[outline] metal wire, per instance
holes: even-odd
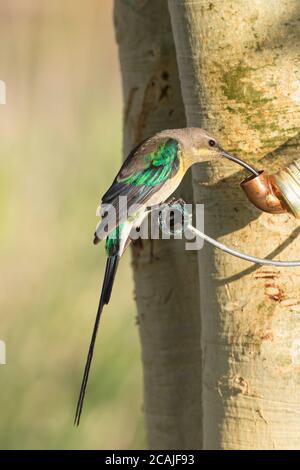
[[[240,252],[229,247],[225,245],[210,237],[203,232],[197,229],[189,223],[185,227],[197,236],[201,238],[217,248],[231,255],[256,264],[264,265],[268,265],[280,267],[295,267],[300,266],[300,260],[292,261],[287,261],[273,260],[266,258],[260,258]],[[257,177],[260,173],[247,163],[232,155],[226,152],[222,149],[220,149],[223,156],[236,163],[248,170]],[[184,213],[184,208],[185,202],[182,200],[178,200],[176,206],[177,211],[178,209],[178,204],[181,208],[182,216],[184,221],[186,216],[189,220],[189,215]],[[169,207],[176,203],[171,204],[167,204]],[[162,224],[162,220],[160,218],[160,224]]]
[[[210,237],[190,224],[186,227],[193,233],[217,248],[229,254],[234,256],[256,264],[264,265],[268,265],[280,267],[295,267],[300,266],[300,260],[294,261],[287,261],[273,260],[266,258],[260,258],[243,253],[228,247],[225,245]]]

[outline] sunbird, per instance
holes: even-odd
[[[88,378],[94,351],[95,343],[101,315],[104,306],[109,302],[118,265],[120,258],[131,241],[130,236],[131,231],[139,227],[152,208],[164,203],[173,193],[179,185],[187,170],[195,163],[209,161],[215,157],[224,157],[239,164],[245,168],[253,172],[252,168],[246,163],[222,149],[215,139],[202,129],[198,128],[185,128],[179,129],[164,130],[145,140],[132,150],[122,165],[112,184],[102,198],[99,210],[103,218],[99,223],[94,234],[94,245],[106,238],[105,246],[107,255],[107,260],[101,294],[94,327],[87,356],[75,417],[75,425],[79,425]],[[127,202],[126,211],[120,203],[121,197],[125,197]],[[130,209],[139,204],[138,209],[129,215]],[[107,211],[107,206],[113,207],[114,211]]]

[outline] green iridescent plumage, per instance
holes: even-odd
[[[161,144],[157,150],[149,154],[145,155],[144,159],[145,161],[145,168],[122,179],[122,183],[135,186],[154,186],[163,183],[171,176],[173,172],[178,170],[179,165],[178,150],[178,142],[173,139],[168,139],[165,143]]]
[[[126,196],[128,203],[133,195],[137,202],[155,191],[178,171],[179,167],[179,143],[174,139],[167,139],[162,142],[152,151],[150,150],[144,154],[138,165],[133,165],[130,172],[123,174],[120,172],[114,183],[103,198],[104,202],[113,202],[119,196]],[[117,227],[112,230],[106,239],[106,251],[108,256],[113,256],[118,253],[120,246],[120,238],[124,223],[120,223]],[[117,216],[119,214],[117,209]]]
[[[116,208],[117,222],[119,218],[119,197],[126,196],[128,206],[135,204],[143,204],[169,180],[174,177],[179,170],[181,157],[179,142],[175,139],[171,138],[150,139],[141,144],[131,152],[123,164],[112,185],[104,195],[102,199],[102,204],[111,204]]]
[[[113,256],[117,254],[118,254],[119,249],[121,232],[124,225],[124,223],[121,223],[107,236],[105,244],[105,249],[108,256]]]

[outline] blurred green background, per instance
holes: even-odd
[[[7,105],[0,105],[0,179],[1,241],[0,339],[7,343],[7,365],[0,366],[0,449],[60,449],[77,448],[138,449],[144,447],[142,407],[142,376],[129,253],[121,263],[110,305],[105,311],[99,336],[80,429],[73,428],[74,413],[88,345],[95,316],[104,268],[104,248],[92,246],[93,232],[97,221],[95,213],[100,197],[111,182],[121,160],[121,128],[122,106],[120,78],[112,15],[113,2],[94,0],[51,0],[0,0],[0,79],[7,83]]]

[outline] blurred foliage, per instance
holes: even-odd
[[[96,222],[95,210],[101,195],[112,180],[121,160],[121,118],[122,110],[119,72],[112,17],[112,1],[100,2],[96,0],[71,0],[47,2],[43,0],[3,0],[0,4],[0,79],[7,83],[7,104],[0,106],[1,146],[0,189],[1,230],[0,237],[1,272],[0,311],[0,338],[7,344],[7,365],[0,367],[0,449],[33,449],[103,448],[130,449],[144,447],[140,355],[133,297],[133,288],[128,252],[120,266],[110,306],[106,308],[101,326],[80,429],[73,428],[73,420],[85,358],[96,311],[104,267],[104,249],[92,246],[92,237]]]

